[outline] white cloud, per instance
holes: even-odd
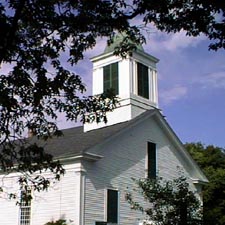
[[[205,75],[207,76],[202,76],[200,80],[199,78],[196,82],[196,83],[200,83],[201,84],[203,88],[224,88],[225,90],[225,71],[217,71],[219,72],[215,72]]]
[[[166,105],[171,104],[173,102],[185,97],[187,94],[187,87],[181,86],[176,86],[168,90],[161,90],[160,93],[160,102],[161,102]]]
[[[155,32],[151,33],[150,34],[148,38],[147,42],[150,48],[150,50],[155,51],[165,51],[165,50],[173,52],[179,50],[184,49],[190,47],[195,47],[201,42],[207,39],[206,38],[204,35],[197,36],[199,37],[194,37],[186,36],[185,32],[183,31],[173,34],[167,34],[156,30]]]

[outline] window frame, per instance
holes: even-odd
[[[30,188],[29,190],[21,190],[20,195],[20,202],[19,207],[20,205],[19,212],[19,225],[31,225],[31,210],[32,200],[28,200],[28,202],[27,202],[24,200],[22,198],[23,193],[26,192],[32,196],[32,192]]]

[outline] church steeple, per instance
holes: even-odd
[[[121,41],[118,36],[116,41],[111,45],[106,47],[103,54],[93,57],[91,60],[93,64],[93,95],[101,94],[109,88],[113,89],[119,98],[120,104],[113,112],[108,112],[107,117],[108,121],[106,125],[104,122],[100,123],[84,124],[84,131],[87,131],[127,121],[132,119],[149,109],[158,107],[158,98],[157,75],[156,65],[159,60],[156,58],[145,52],[142,46],[138,46],[131,56],[127,56],[125,59],[119,56],[115,56],[113,53],[114,49]]]

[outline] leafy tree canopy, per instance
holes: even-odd
[[[191,191],[188,183],[185,177],[182,176],[170,181],[161,178],[153,179],[145,179],[135,180],[138,187],[137,191],[145,198],[146,204],[141,205],[140,203],[135,201],[130,191],[127,193],[126,198],[132,209],[142,211],[146,216],[146,224],[165,225],[202,225],[202,214],[201,205],[194,192]]]
[[[60,219],[58,220],[49,222],[44,225],[68,225],[67,221],[64,219]]]
[[[225,196],[225,150],[219,147],[216,147],[212,145],[206,146],[200,143],[187,143],[186,148],[195,160],[199,165],[201,169],[202,169],[209,180],[209,183],[205,186],[203,191],[204,201],[204,224],[211,225],[216,224],[220,225],[225,224],[225,214],[224,216],[225,208],[225,200],[224,202]]]
[[[4,68],[5,64],[11,66],[10,72],[5,73],[0,69],[0,139],[1,143],[0,166],[6,173],[15,170],[24,174],[19,180],[21,186],[27,185],[30,181],[38,190],[47,188],[50,182],[41,177],[31,179],[33,172],[49,169],[54,173],[57,179],[64,173],[63,168],[57,163],[52,161],[52,157],[36,144],[30,145],[24,141],[9,142],[15,139],[20,139],[25,130],[30,129],[37,137],[46,139],[51,136],[60,134],[56,123],[58,114],[63,112],[68,120],[76,120],[80,117],[83,122],[106,120],[106,112],[115,108],[116,100],[111,93],[98,96],[82,98],[85,87],[80,76],[69,69],[82,59],[85,51],[95,46],[98,37],[107,37],[108,44],[112,43],[116,32],[124,33],[124,37],[119,46],[115,49],[115,53],[124,56],[134,50],[136,44],[144,43],[145,39],[141,33],[141,26],[132,25],[131,21],[136,18],[142,18],[145,25],[152,23],[160,30],[168,32],[178,32],[182,30],[186,31],[188,35],[196,36],[203,32],[212,42],[210,48],[216,50],[220,48],[225,48],[225,20],[225,2],[218,0],[211,1],[207,0],[162,0],[158,1],[152,0],[135,0],[131,1],[121,0],[79,0],[75,1],[63,0],[1,0],[0,5],[0,65]]]

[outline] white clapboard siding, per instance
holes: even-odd
[[[66,173],[62,180],[54,185],[46,192],[33,192],[33,198],[31,208],[31,225],[43,225],[52,220],[56,220],[63,218],[70,222],[71,225],[95,225],[95,221],[106,221],[106,189],[113,189],[118,190],[119,194],[119,225],[137,225],[138,221],[142,221],[145,217],[142,213],[131,210],[129,205],[124,198],[127,191],[132,191],[135,186],[134,182],[131,178],[146,178],[146,163],[147,143],[152,142],[156,144],[157,158],[156,162],[158,176],[168,179],[172,179],[179,176],[179,171],[189,178],[198,178],[197,170],[184,154],[180,154],[183,150],[181,146],[177,143],[173,136],[171,137],[166,130],[162,128],[163,124],[158,122],[158,117],[154,116],[150,116],[131,124],[110,138],[95,146],[87,150],[90,154],[103,156],[96,161],[88,161],[77,158],[81,161],[71,162],[65,165]],[[0,193],[0,225],[19,225],[19,206],[15,206],[15,201],[9,201],[6,197],[4,193]],[[9,192],[18,191],[18,187],[15,174],[11,174],[7,176],[0,175],[0,187],[7,186]],[[144,202],[142,197],[135,192],[133,192],[135,200],[139,202]],[[189,179],[193,191],[200,191],[201,187],[193,184],[191,179]]]
[[[13,200],[9,200],[8,192],[9,193],[17,193],[18,191],[18,187],[16,182],[16,178],[15,174],[11,174],[9,175],[0,175],[0,187],[4,187],[3,188],[7,187],[7,192],[1,192],[0,195],[0,224],[3,225],[7,225],[18,224],[18,221],[19,207],[15,205],[15,201]]]
[[[61,218],[65,218],[66,220],[71,221],[75,224],[77,224],[79,209],[79,183],[80,177],[79,173],[76,173],[73,168],[68,168],[65,175],[60,182],[53,186],[48,192],[44,192],[36,193],[34,203],[32,207],[32,221],[33,221],[32,225],[41,225],[51,220],[56,220]]]
[[[40,192],[32,192],[33,198],[31,205],[31,225],[43,225],[48,222],[52,220],[57,220],[61,218],[65,218],[67,220],[73,222],[70,224],[78,224],[79,210],[79,190],[80,174],[75,171],[75,164],[73,165],[65,166],[66,172],[65,176],[58,182],[50,187],[48,191]],[[15,225],[19,224],[19,206],[16,206],[15,201],[11,200],[10,202],[7,198],[0,198],[0,225]],[[18,186],[14,184],[16,184],[16,177],[12,177],[7,178],[7,182],[4,182],[4,184],[9,186],[9,191],[12,191],[12,187],[10,189],[10,185],[13,186],[15,190],[18,190]]]
[[[105,190],[108,188],[114,188],[119,190],[120,199],[119,208],[120,213],[119,219],[120,225],[128,225],[137,224],[137,221],[143,219],[143,215],[138,212],[132,211],[124,198],[128,186],[130,191],[134,185],[134,183],[131,178],[140,178],[145,177],[147,142],[152,142],[156,143],[157,149],[157,167],[158,175],[170,179],[178,176],[178,166],[188,178],[190,176],[187,171],[183,168],[183,162],[177,156],[175,148],[172,143],[162,131],[153,118],[150,119],[133,127],[111,139],[111,140],[95,149],[95,152],[104,156],[100,161],[93,163],[86,163],[85,168],[87,172],[86,177],[85,209],[85,225],[91,225],[95,223],[95,221],[105,221]],[[136,200],[140,201],[144,201],[140,196],[136,195]]]

